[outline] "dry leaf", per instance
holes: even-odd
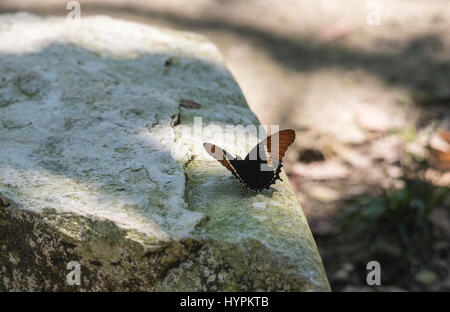
[[[297,163],[292,166],[290,173],[294,175],[301,176],[307,179],[316,180],[331,180],[342,179],[348,177],[349,171],[345,165],[341,161],[337,159],[331,159],[331,160],[320,162],[316,162],[308,164]]]
[[[355,113],[356,120],[359,126],[364,129],[370,131],[381,132],[385,132],[390,129],[389,121],[389,117],[387,113],[373,105],[365,104],[361,104],[356,108]]]
[[[189,109],[196,109],[201,108],[201,104],[198,103],[194,101],[186,99],[180,99],[179,104],[182,107]]]
[[[426,170],[425,175],[425,179],[435,185],[440,186],[450,186],[450,172],[444,172],[430,168]]]
[[[385,161],[391,164],[397,162],[400,158],[400,154],[404,145],[404,141],[398,136],[392,135],[373,142],[370,151],[371,154],[374,159],[380,159]]]
[[[439,169],[446,170],[450,170],[450,131],[444,130],[445,129],[440,129],[430,137],[429,145],[430,149],[430,156],[429,160],[431,164],[435,166]]]
[[[351,165],[354,167],[359,168],[368,168],[372,163],[370,158],[365,156],[354,150],[344,145],[337,142],[335,142],[330,146],[333,151],[340,157],[346,161]]]
[[[318,201],[327,203],[332,202],[338,200],[340,196],[339,192],[331,188],[325,186],[314,184],[306,187],[304,187],[304,191],[308,193],[311,197]]]
[[[354,30],[354,25],[342,20],[343,21],[338,21],[332,24],[330,24],[323,28],[322,33],[321,31],[320,38],[323,40],[327,42],[332,41],[336,41],[344,38],[351,34]]]

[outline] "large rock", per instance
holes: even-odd
[[[73,27],[61,18],[46,18],[20,13],[0,17],[0,290],[60,290],[241,291],[250,290],[285,291],[328,291],[329,287],[323,267],[305,217],[283,173],[284,182],[279,182],[269,190],[256,194],[245,192],[239,182],[217,162],[205,160],[202,132],[194,131],[195,117],[202,117],[203,127],[215,125],[223,128],[225,124],[257,125],[259,121],[250,111],[238,86],[224,67],[220,54],[211,42],[195,34],[170,31],[104,17],[83,18],[81,26]],[[250,143],[236,146],[210,130],[209,140],[241,155],[248,151]],[[81,266],[81,286],[67,284],[68,262],[77,261]],[[190,103],[179,105],[181,97],[201,104]],[[243,129],[237,129],[237,135],[244,135]]]

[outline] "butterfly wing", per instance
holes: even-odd
[[[235,157],[223,149],[219,147],[216,145],[209,143],[204,143],[203,145],[208,154],[214,158],[226,168],[241,182],[245,184],[241,177],[236,170],[232,163],[238,162],[243,160],[239,157]]]
[[[267,161],[267,164],[273,167],[277,167],[282,161],[282,159],[288,147],[292,144],[295,139],[295,131],[290,129],[286,129],[269,136],[254,147],[246,157],[245,159],[252,160],[258,160]]]
[[[277,179],[281,178],[279,176],[281,169],[281,165],[276,168],[269,167],[269,170],[261,170],[263,162],[258,160],[237,160],[235,161],[230,161],[239,176],[239,180],[244,184],[246,188],[250,189],[256,192],[258,192],[266,188],[267,190]]]
[[[279,179],[282,165],[282,159],[287,149],[294,140],[295,138],[295,132],[289,129],[287,130],[283,130],[268,137],[255,146],[245,158],[245,160],[236,164],[232,163],[240,175],[246,186],[255,191],[260,191],[265,188],[268,188]]]
[[[292,130],[283,130],[268,137],[262,141],[252,149],[245,159],[241,159],[233,156],[221,148],[211,143],[204,143],[204,147],[208,153],[218,161],[232,173],[245,187],[254,191],[260,191],[265,188],[269,188],[279,177],[282,165],[281,161],[288,147],[295,140],[295,132]]]

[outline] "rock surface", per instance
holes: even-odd
[[[224,128],[226,124],[257,125],[258,121],[249,109],[239,88],[224,66],[216,47],[203,37],[190,33],[181,33],[103,17],[82,18],[81,25],[73,26],[61,18],[46,18],[21,13],[0,16],[0,193],[0,290],[95,291],[111,290],[182,291],[328,291],[329,286],[313,237],[284,173],[283,180],[269,190],[256,194],[245,192],[239,183],[217,161],[208,161],[202,148],[206,133],[195,131],[196,117],[202,117],[202,126]],[[242,157],[252,143],[237,145],[210,132],[209,140]],[[67,263],[78,261],[81,267],[81,286],[67,284]],[[180,98],[194,101],[196,105],[179,105]],[[237,135],[244,135],[245,129],[237,128]]]

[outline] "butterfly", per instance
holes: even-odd
[[[295,134],[294,130],[288,129],[276,133],[269,136],[263,140],[252,149],[247,156],[243,159],[238,156],[235,157],[221,148],[211,143],[204,143],[203,145],[208,154],[212,156],[231,172],[247,189],[255,192],[259,192],[270,187],[278,179],[283,180],[279,177],[282,165],[282,159],[288,147],[295,140]]]

